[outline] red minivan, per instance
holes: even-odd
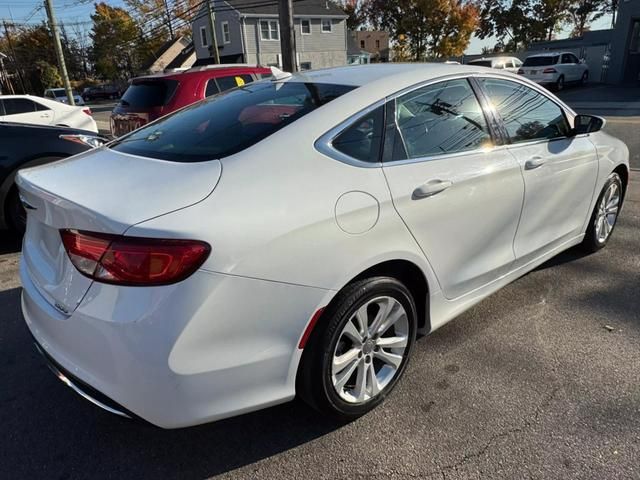
[[[135,78],[131,80],[130,85],[112,112],[110,120],[111,132],[114,137],[118,137],[138,128],[147,123],[183,107],[218,93],[271,75],[271,69],[253,65],[217,64],[193,68],[182,72],[165,73]]]

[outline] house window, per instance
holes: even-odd
[[[380,40],[377,40],[375,41],[376,49],[380,49]]]
[[[272,40],[279,41],[279,25],[277,20],[261,20],[260,22],[261,40]]]
[[[305,19],[301,20],[301,34],[304,35],[310,35],[311,33],[311,21],[308,19]]]
[[[312,66],[311,62],[301,62],[300,65],[300,69],[303,70],[311,70]]]
[[[332,23],[331,19],[322,19],[321,22],[321,31],[324,33],[331,33],[332,31]]]
[[[364,40],[360,40],[360,48],[363,49],[365,48],[365,42]]]
[[[200,35],[201,43],[202,47],[208,47],[208,44],[206,27],[202,26],[204,27],[200,27]]]
[[[227,44],[231,43],[229,25],[230,24],[226,21],[225,21],[221,23],[222,31],[223,43]]]

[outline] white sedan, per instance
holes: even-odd
[[[31,124],[59,126],[64,126],[91,131],[97,133],[98,129],[96,123],[93,118],[91,110],[87,107],[71,106],[55,101],[39,97],[27,95],[1,95],[0,100],[0,121]]]
[[[555,52],[534,55],[527,57],[517,73],[539,84],[551,87],[558,91],[562,90],[567,83],[578,83],[583,85],[587,83],[589,76],[588,66],[577,58],[572,52]]]
[[[379,64],[283,74],[231,90],[170,114],[96,150],[50,165],[20,171],[17,182],[28,216],[21,263],[22,312],[37,345],[59,378],[85,398],[117,415],[141,418],[164,428],[189,426],[251,411],[301,397],[321,412],[350,420],[374,408],[389,394],[405,371],[417,335],[430,333],[492,293],[575,244],[592,253],[608,243],[625,196],[629,171],[627,146],[601,130],[603,119],[577,114],[548,91],[518,76],[481,67],[435,64]],[[430,375],[428,364],[420,374]]]

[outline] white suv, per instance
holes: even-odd
[[[475,66],[483,66],[496,69],[503,69],[515,73],[523,64],[521,60],[515,57],[502,57],[493,57],[485,58],[485,57],[469,61],[468,64]]]
[[[565,83],[580,83],[584,85],[588,80],[588,66],[580,60],[573,53],[567,52],[558,52],[534,55],[527,57],[522,66],[516,73],[523,75],[527,78],[537,83],[553,87],[557,90],[563,90]]]

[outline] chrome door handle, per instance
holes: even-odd
[[[530,170],[535,169],[540,167],[545,163],[545,159],[539,156],[534,156],[525,162],[525,170]]]
[[[414,190],[412,198],[417,199],[426,198],[437,194],[443,191],[452,186],[452,182],[448,180],[441,180],[437,179],[426,182]]]

